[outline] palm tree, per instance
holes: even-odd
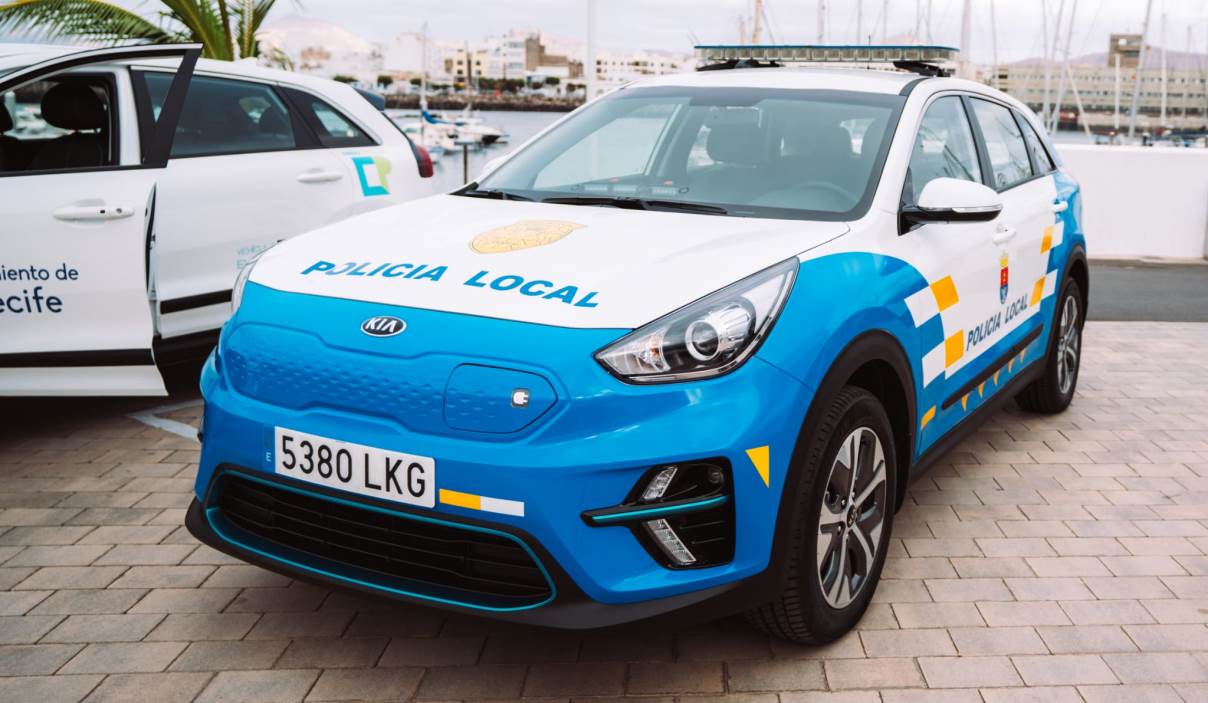
[[[104,45],[135,43],[200,43],[203,47],[202,57],[227,60],[260,55],[255,33],[277,0],[157,0],[162,7],[153,20],[104,0],[10,0],[0,5],[0,32],[15,31],[38,35],[50,39],[70,37]]]

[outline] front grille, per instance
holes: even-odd
[[[230,472],[223,477],[213,506],[223,519],[242,534],[235,537],[262,551],[296,562],[303,561],[324,572],[386,590],[466,605],[505,609],[531,607],[544,603],[552,596],[552,586],[534,557],[518,540],[492,531],[485,532],[456,525],[351,505]]]
[[[226,374],[235,390],[244,395],[274,405],[298,410],[313,407],[331,408],[361,415],[372,415],[396,421],[417,432],[438,433],[449,431],[443,418],[444,392],[452,366],[439,358],[427,357],[412,359],[356,352],[329,346],[312,334],[255,324],[244,324],[236,328],[223,351]]]

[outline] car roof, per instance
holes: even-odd
[[[22,67],[61,55],[83,50],[82,48],[28,43],[0,43],[0,72],[7,72],[8,70]]]
[[[202,58],[198,60],[195,72],[204,74],[219,75],[240,78],[251,78],[274,82],[287,82],[291,84],[320,88],[331,85],[332,79],[321,78],[301,73],[266,67],[255,63],[255,59],[247,59],[236,62]],[[140,67],[173,69],[179,64],[175,58],[141,60],[133,64]]]
[[[838,90],[882,94],[902,95],[905,88],[912,86],[908,94],[920,96],[924,99],[933,94],[949,91],[957,91],[989,97],[1011,105],[1029,116],[1031,111],[1026,105],[1008,94],[979,82],[951,77],[926,77],[913,72],[859,67],[810,67],[790,65],[788,66],[698,71],[690,73],[670,74],[636,81],[624,87],[667,86],[700,87],[738,87],[775,89]]]
[[[276,82],[286,82],[320,89],[331,84],[329,80],[262,66],[252,59],[234,62],[202,58],[198,60],[196,71],[203,73],[252,78]],[[89,50],[91,47],[18,43],[0,43],[0,73],[10,69],[23,67],[58,57]],[[144,67],[175,68],[179,60],[171,58],[137,60],[133,65]]]

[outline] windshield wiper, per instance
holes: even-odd
[[[483,198],[520,201],[533,201],[533,198],[517,194],[512,192],[499,189],[481,189],[476,187],[472,187],[465,190],[461,191],[460,195]]]
[[[680,211],[702,214],[725,215],[730,214],[727,209],[719,206],[697,203],[668,200],[649,200],[635,197],[613,196],[557,196],[543,199],[539,202],[557,204],[608,206],[629,209]]]
[[[657,210],[674,210],[704,214],[725,215],[729,215],[729,210],[721,206],[699,203],[668,200],[643,200],[648,209]]]

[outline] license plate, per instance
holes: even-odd
[[[275,431],[275,474],[376,498],[430,508],[435,507],[435,459],[346,442],[278,427]]]

